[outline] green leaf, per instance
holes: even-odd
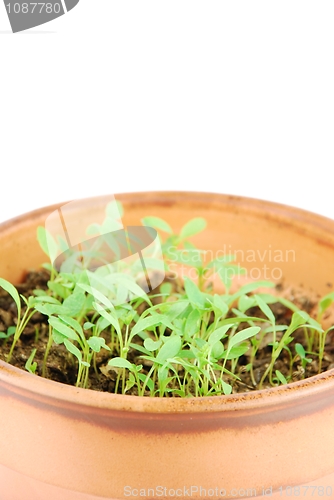
[[[173,321],[185,311],[189,305],[189,301],[187,300],[179,300],[175,302],[169,302],[163,305],[167,308],[166,317],[171,321]]]
[[[253,307],[256,303],[254,297],[250,297],[247,295],[243,295],[239,298],[238,303],[238,309],[243,313],[247,310]]]
[[[289,336],[292,333],[304,323],[305,323],[305,317],[302,311],[298,311],[300,312],[294,312],[292,316],[290,325],[289,326],[287,331]]]
[[[54,293],[63,299],[65,299],[68,295],[69,291],[69,287],[57,282],[52,281],[48,281],[48,286],[49,290],[53,291]],[[40,292],[40,290],[39,290],[37,290],[33,293]]]
[[[130,371],[128,380],[126,382],[125,391],[124,391],[125,393],[135,385],[136,383],[135,377],[133,373],[131,372]]]
[[[134,367],[127,359],[119,357],[116,357],[109,360],[108,365],[113,367],[120,368],[125,368],[131,371],[134,371],[135,368]]]
[[[236,256],[232,254],[227,254],[225,255],[214,259],[210,261],[207,265],[208,268],[213,268],[211,267],[217,268],[224,267],[228,267],[227,264],[236,260]]]
[[[84,283],[78,283],[78,286],[88,293],[94,297],[95,301],[100,301],[103,305],[109,309],[113,309],[114,307],[113,305],[107,297],[98,290]]]
[[[182,359],[193,359],[195,358],[197,353],[197,349],[193,347],[191,348],[193,349],[186,349],[179,351],[178,356]]]
[[[234,346],[256,335],[261,329],[260,327],[249,327],[245,329],[236,333],[229,341],[229,350]]]
[[[198,334],[200,327],[201,314],[200,313],[197,309],[193,309],[186,320],[185,329],[188,338],[194,336],[192,335]]]
[[[283,374],[278,370],[275,371],[275,372],[278,379],[280,383],[286,385],[288,383],[287,380]]]
[[[68,325],[74,330],[83,338],[84,336],[82,328],[79,322],[73,318],[69,316],[65,316],[61,315],[60,314],[59,319]]]
[[[146,216],[148,217],[144,217],[141,221],[142,222],[144,226],[149,226],[167,233],[172,234],[172,230],[168,223],[162,219],[158,217],[152,216]]]
[[[300,343],[296,343],[295,346],[296,353],[299,355],[300,359],[305,361],[307,363],[311,363],[312,361],[312,359],[310,358],[306,358],[306,353],[304,347]]]
[[[322,314],[323,314],[328,307],[333,303],[334,299],[334,292],[331,292],[322,298],[319,303],[319,313]]]
[[[146,385],[151,392],[154,390],[154,384],[153,380],[149,378],[147,380],[147,376],[146,375],[142,373],[138,373],[138,377],[141,382],[146,383]]]
[[[65,324],[58,318],[52,316],[48,318],[48,321],[54,329],[55,329],[60,333],[66,338],[77,341],[79,340],[78,334],[71,328],[70,328]]]
[[[233,347],[224,352],[221,357],[225,359],[226,358],[227,360],[236,359],[242,356],[249,350],[249,346],[246,344],[242,344]]]
[[[150,352],[157,351],[155,350],[159,349],[162,344],[162,342],[161,340],[155,341],[150,338],[146,338],[144,342],[144,347]]]
[[[156,357],[156,360],[160,363],[164,363],[167,359],[172,358],[178,354],[181,348],[181,344],[182,344],[181,338],[177,335],[172,335],[174,336],[169,337],[162,347],[161,348]]]
[[[30,373],[35,374],[37,367],[37,362],[33,362],[33,360],[37,351],[37,349],[33,349],[28,359],[25,364],[25,369],[30,372]]]
[[[119,319],[118,319],[114,309],[112,309],[108,312],[99,304],[93,301],[93,305],[97,312],[113,326],[119,336],[121,336],[121,330],[119,322]]]
[[[9,326],[6,333],[4,332],[0,332],[0,339],[7,339],[11,336],[15,334],[16,328],[15,326]]]
[[[222,378],[221,381],[221,382],[224,394],[226,395],[230,395],[232,392],[232,387],[231,385],[226,383]]]
[[[91,349],[95,352],[99,353],[101,349],[102,348],[103,348],[110,351],[110,348],[107,344],[106,346],[105,340],[103,337],[99,337],[93,336],[88,339],[87,343]]]
[[[179,235],[181,240],[183,240],[193,236],[201,232],[206,228],[207,224],[206,220],[202,217],[198,217],[191,220],[184,225],[181,230]]]
[[[190,302],[196,306],[202,309],[206,308],[205,307],[205,301],[206,301],[205,297],[198,287],[192,280],[185,276],[184,281],[184,285],[187,296]]]
[[[129,346],[135,350],[136,350],[146,355],[150,355],[150,352],[142,346],[138,344],[132,343],[130,343]]]
[[[168,282],[164,283],[163,282],[160,286],[160,290],[161,294],[168,296],[172,293],[172,284]]]
[[[54,314],[66,314],[68,311],[61,305],[48,304],[44,303],[40,304],[36,303],[34,307],[38,312],[47,316],[51,316]]]
[[[0,278],[0,286],[11,296],[15,303],[17,307],[18,313],[18,317],[20,320],[21,314],[21,303],[19,294],[15,287],[9,282],[6,280],[2,278]]]
[[[306,353],[304,347],[300,343],[296,343],[295,346],[296,353],[300,356],[301,359],[304,359],[306,357]]]
[[[213,304],[215,308],[219,310],[221,315],[224,316],[227,314],[229,308],[228,307],[228,306],[221,296],[217,294],[215,294],[213,298]]]
[[[44,295],[39,295],[35,297],[33,297],[35,303],[47,303],[52,304],[61,305],[61,302],[57,299],[53,297],[43,294]]]
[[[215,329],[210,335],[208,341],[209,345],[213,345],[217,342],[226,337],[226,334],[228,330],[232,327],[233,327],[233,324],[228,324]]]
[[[221,358],[223,356],[224,350],[224,344],[223,346],[222,342],[219,341],[214,344],[213,344],[211,353],[213,357],[217,360]]]
[[[272,311],[268,305],[266,303],[259,295],[255,294],[254,297],[258,306],[265,315],[270,321],[273,324],[275,324],[276,320],[274,315]]]
[[[201,254],[201,251],[197,249],[176,249],[174,252],[174,257],[173,261],[178,262],[185,265],[190,266],[194,268],[199,268],[203,267],[203,262]]]
[[[44,252],[50,259],[52,261],[56,258],[58,250],[58,246],[56,242],[50,232],[45,229],[45,227],[39,226],[37,229],[37,239],[39,244],[41,248]]]
[[[65,336],[54,328],[52,330],[52,337],[55,343],[58,345],[62,344],[66,338]]]
[[[89,330],[95,326],[95,324],[91,322],[88,321],[83,324],[83,328],[86,330]]]
[[[80,350],[71,342],[66,338],[64,340],[64,344],[67,350],[71,353],[78,359],[79,363],[83,362],[82,361],[82,354]]]
[[[172,324],[170,322],[166,316],[156,314],[156,315],[143,318],[139,319],[139,321],[135,324],[130,333],[130,339],[132,339],[135,335],[141,333],[139,332],[144,331],[152,328],[162,324],[169,327],[169,328],[173,328]]]
[[[63,301],[63,305],[67,310],[69,315],[74,316],[76,316],[80,314],[84,307],[85,306],[86,298],[83,292],[77,286],[74,291]]]
[[[261,280],[263,281],[252,282],[247,284],[240,287],[237,292],[232,295],[231,299],[235,300],[241,296],[242,295],[250,293],[259,288],[274,288],[276,284],[270,281],[269,281]]]

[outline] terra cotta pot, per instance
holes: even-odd
[[[109,394],[74,387],[41,378],[0,361],[0,404],[1,426],[0,451],[0,500],[92,500],[134,498],[255,498],[272,497],[331,498],[334,492],[334,370],[281,387],[235,395],[197,398],[150,398]],[[235,253],[240,264],[247,269],[249,278],[281,281],[314,294],[324,294],[330,292],[334,273],[334,221],[296,208],[253,199],[209,193],[151,192],[115,196],[124,204],[126,225],[138,224],[142,216],[153,215],[165,218],[176,231],[191,217],[200,216],[207,218],[208,230],[193,240],[197,245],[216,254],[223,251]],[[46,259],[36,240],[36,229],[57,206],[53,206],[34,211],[0,225],[0,277],[19,283],[26,270],[38,267]],[[106,203],[105,196],[93,200],[97,205]]]

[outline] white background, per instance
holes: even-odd
[[[4,5],[0,6],[0,221],[44,205],[99,194],[149,190],[200,190],[235,194],[271,200],[307,209],[334,218],[333,188],[334,144],[334,1],[210,0],[80,0],[78,6],[66,15],[30,31],[12,34]]]

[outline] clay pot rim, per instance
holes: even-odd
[[[155,398],[105,393],[87,389],[83,389],[35,376],[0,360],[0,385],[4,385],[8,389],[30,398],[38,400],[61,401],[65,404],[96,408],[113,411],[126,411],[143,413],[178,414],[231,411],[259,409],[296,401],[315,396],[333,389],[334,369],[328,371],[300,381],[290,383],[284,386],[274,387],[267,389],[235,394],[227,396],[212,396],[193,398]],[[207,205],[223,204],[233,206],[247,207],[253,212],[262,213],[264,217],[278,219],[285,224],[296,226],[303,223],[302,232],[308,227],[312,230],[313,236],[319,229],[322,233],[327,230],[334,237],[334,221],[324,216],[302,209],[274,202],[247,197],[205,192],[163,191],[146,192],[120,193],[115,195],[124,202],[131,202],[136,195],[138,204],[153,203],[173,205],[179,201]],[[53,211],[66,202],[62,202],[37,209],[10,219],[0,224],[0,231],[36,218]],[[108,195],[85,198],[101,200]]]

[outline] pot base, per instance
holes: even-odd
[[[102,497],[68,490],[42,482],[16,472],[4,466],[0,465],[0,500],[46,500],[60,500],[121,500],[111,497]],[[289,499],[297,497],[305,499],[313,499],[320,498],[323,500],[332,499],[334,490],[334,473],[322,478],[303,485],[295,486],[284,485],[277,491],[273,491],[270,486],[263,487],[261,491],[256,492],[253,488],[246,489],[242,489],[238,492],[237,488],[229,492],[222,489],[220,493],[208,490],[206,496],[204,491],[200,495],[194,491],[192,495],[186,495],[194,500],[213,500],[230,499],[239,500],[247,498],[251,498],[257,500],[268,498],[275,500]],[[155,499],[166,498],[185,498],[180,495],[172,495],[171,491],[169,496],[156,496]],[[121,498],[126,498],[133,499],[146,497],[138,495],[125,495]],[[151,496],[146,499],[153,500]]]

